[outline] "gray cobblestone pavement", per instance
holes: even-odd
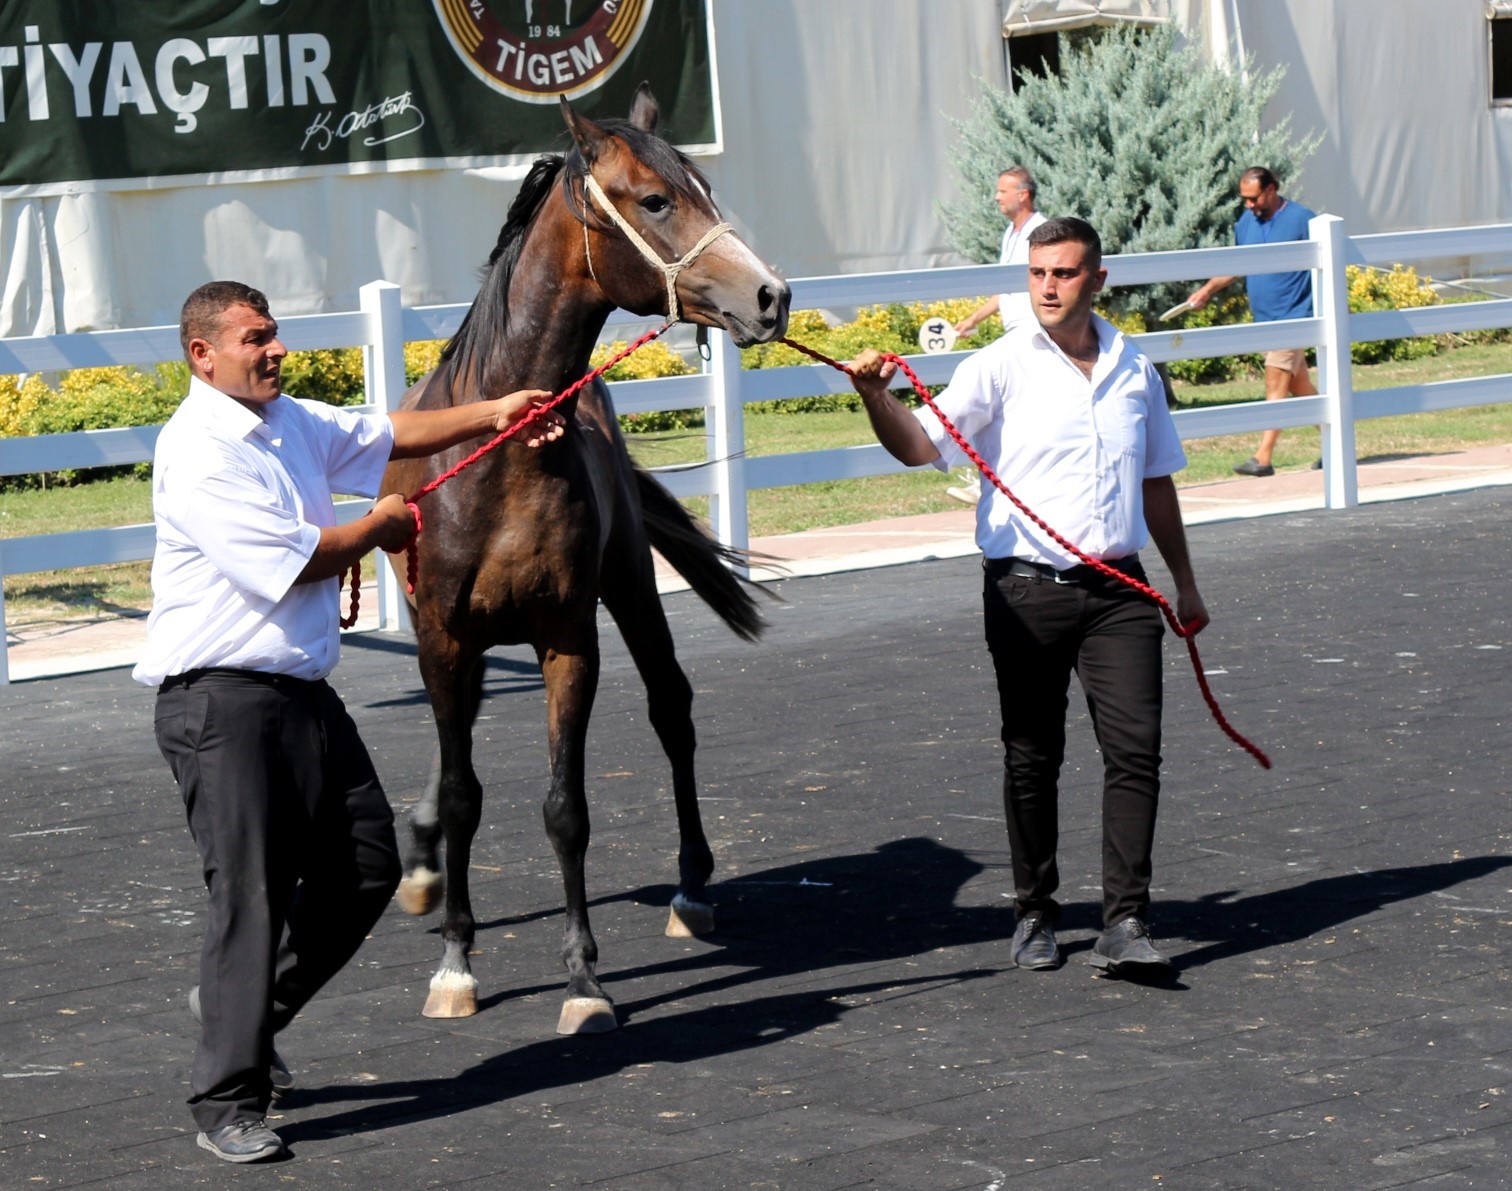
[[[363,952],[280,1041],[301,1082],[274,1120],[294,1158],[265,1167],[228,1168],[196,1149],[184,1099],[194,1032],[184,1001],[197,954],[203,894],[177,794],[151,739],[152,698],[120,669],[0,689],[5,726],[0,843],[0,1187],[160,1189],[258,1182],[335,1188],[503,1187],[698,1188],[1506,1187],[1512,1104],[1512,834],[1508,766],[1512,490],[1491,490],[1192,528],[1193,551],[1215,623],[1200,643],[1224,710],[1277,761],[1263,772],[1209,721],[1178,643],[1168,649],[1167,786],[1156,850],[1155,930],[1179,970],[1163,987],[1096,978],[1086,961],[1098,918],[1097,758],[1078,708],[1064,777],[1062,853],[1066,966],[1050,973],[1014,969],[990,668],[979,640],[979,568],[967,557],[785,582],[764,644],[741,645],[687,594],[666,600],[698,699],[704,808],[717,858],[718,933],[689,942],[661,936],[675,859],[670,793],[632,669],[611,629],[590,745],[594,925],[622,1029],[607,1036],[558,1039],[560,885],[537,811],[546,776],[539,677],[522,650],[492,658],[478,754],[488,798],[474,863],[482,1013],[461,1022],[426,1021],[418,1013],[439,949],[434,922],[388,912]],[[432,739],[410,647],[373,635],[349,639],[337,679],[401,813],[422,782]]]

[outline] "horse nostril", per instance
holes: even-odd
[[[760,311],[764,314],[769,312],[774,305],[781,309],[785,309],[790,299],[790,290],[788,286],[779,282],[776,286],[764,285],[759,288],[757,297]]]

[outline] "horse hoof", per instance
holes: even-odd
[[[468,1017],[478,1013],[477,980],[469,975],[445,975],[439,974],[432,979],[428,996],[421,1014],[426,1017],[447,1019]]]
[[[665,934],[669,937],[682,938],[695,937],[712,933],[714,929],[714,911],[710,904],[692,901],[679,894],[673,898]]]
[[[441,874],[422,866],[405,875],[399,884],[395,897],[400,907],[405,913],[415,916],[421,916],[432,912],[439,904],[444,893],[443,878]]]
[[[605,998],[571,997],[564,1002],[556,1032],[563,1035],[606,1033],[617,1028],[617,1021],[612,1003]]]

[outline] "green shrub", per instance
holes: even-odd
[[[290,352],[283,362],[281,372],[284,391],[297,398],[314,400],[337,406],[361,404],[366,401],[365,378],[362,348],[346,348],[309,350]]]
[[[1394,265],[1390,271],[1352,265],[1346,267],[1350,312],[1360,312],[1417,307],[1437,304],[1440,300],[1435,292],[1412,268]],[[1439,345],[1433,336],[1354,343],[1352,347],[1352,359],[1355,364],[1372,364],[1386,361],[1425,358],[1439,351]]]
[[[20,384],[14,376],[0,377],[0,435],[16,437],[68,433],[77,431],[159,424],[170,418],[188,387],[187,365],[165,362],[151,372],[120,366],[77,369],[62,374],[55,389],[34,373]],[[23,487],[73,484],[83,479],[150,471],[148,464],[80,470],[76,469],[2,478],[6,486]]]

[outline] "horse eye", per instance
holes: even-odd
[[[671,205],[667,198],[661,195],[650,195],[643,199],[640,204],[648,213],[658,214],[668,209]]]

